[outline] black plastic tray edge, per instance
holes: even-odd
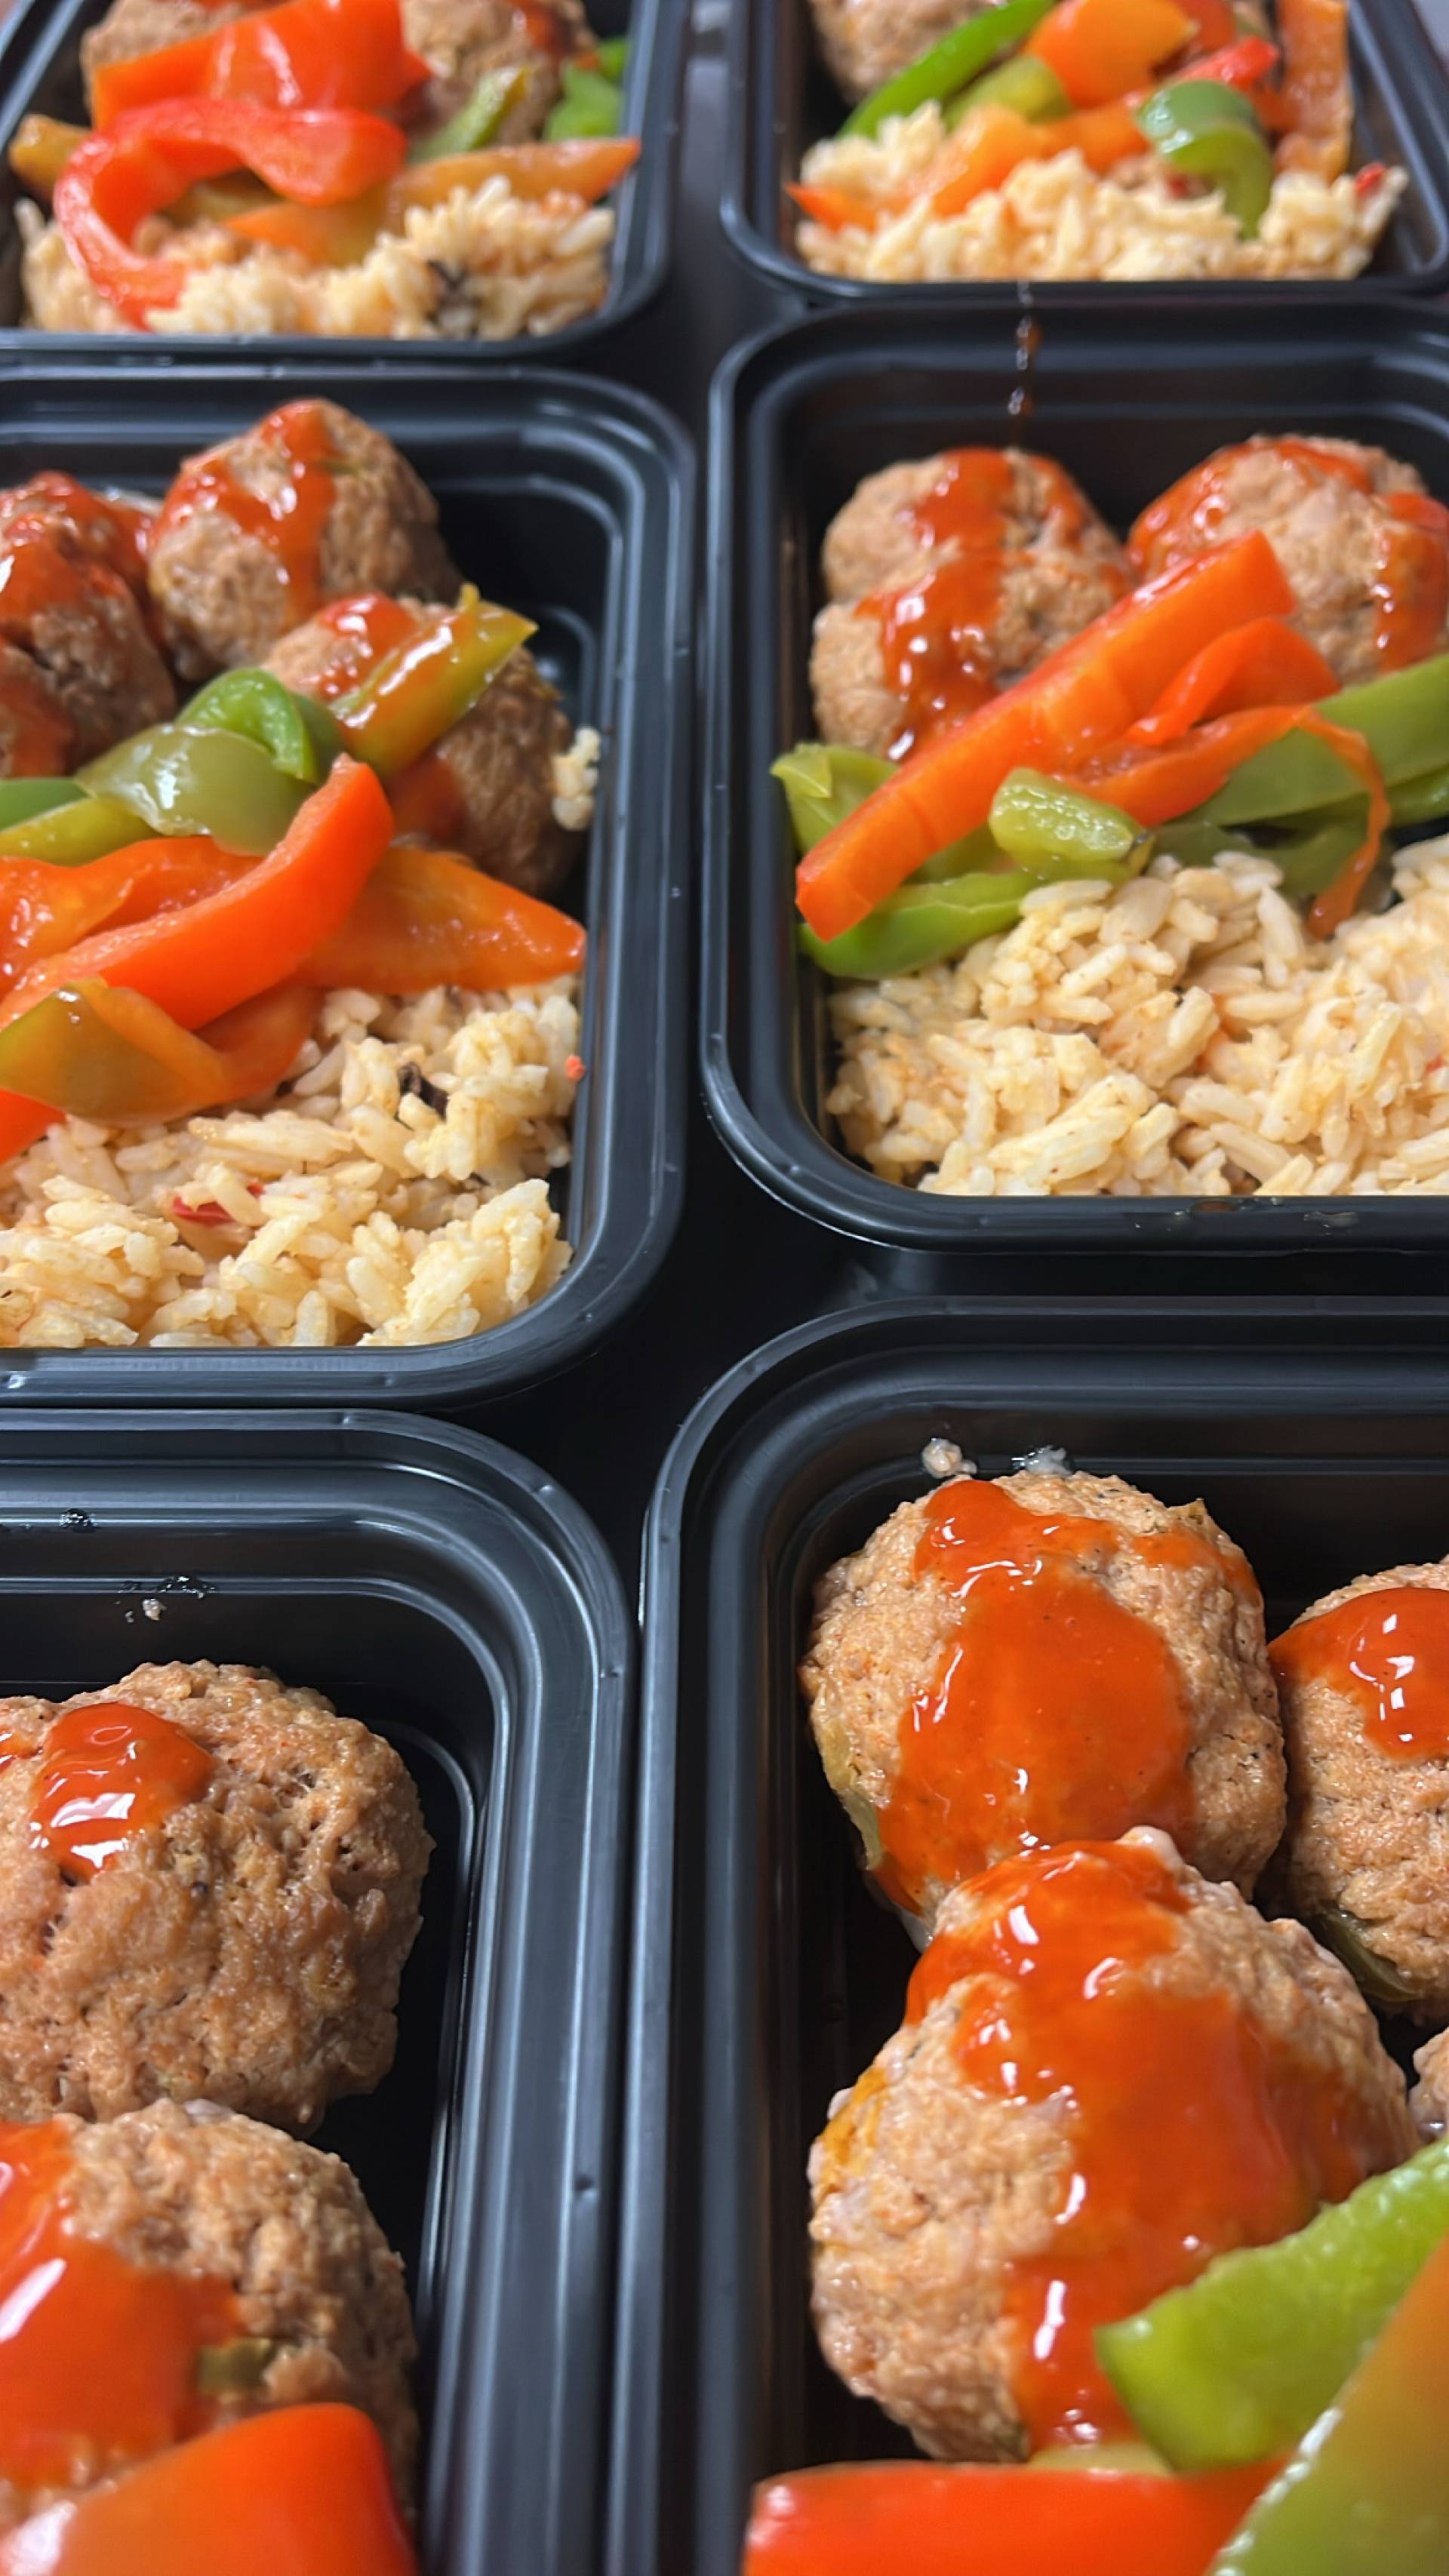
[[[1370,1416],[1407,1383],[1422,1411],[1426,1368],[1439,1364],[1433,1409],[1449,1417],[1449,1299],[1407,1300],[1394,1308],[1394,1348],[1365,1349],[1385,1309],[1373,1298],[1258,1301],[1250,1297],[987,1303],[938,1297],[896,1299],[799,1325],[741,1361],[699,1402],[680,1428],[660,1471],[646,1525],[641,1578],[642,1672],[631,1987],[628,2014],[614,2415],[604,2576],[734,2576],[751,2469],[750,2180],[734,2141],[748,2110],[750,2034],[728,2010],[710,2018],[711,2116],[698,2124],[709,2180],[689,2186],[713,2230],[700,2285],[710,2307],[710,2389],[691,2393],[718,2433],[709,2477],[692,2488],[690,2519],[699,2549],[665,2559],[660,2528],[666,2389],[688,2373],[695,2355],[678,2349],[671,2275],[681,2166],[674,2061],[680,2018],[699,1998],[678,1992],[674,1956],[685,1909],[705,1908],[712,1959],[727,1959],[730,1997],[748,1996],[755,1968],[756,1926],[716,1877],[752,1824],[753,1784],[746,1730],[691,1703],[689,1724],[708,1727],[710,1850],[675,1850],[675,1802],[687,1544],[721,1484],[750,1479],[748,1452],[772,1412],[774,1433],[893,1344],[920,1370],[920,1402],[936,1399],[929,1334],[954,1322],[964,1357],[984,1352],[991,1397],[1042,1403],[1102,1392],[1101,1353],[1117,1344],[1112,1400],[1140,1412],[1153,1402],[1154,1361],[1217,1360],[1177,1396],[1183,1410],[1212,1417],[1223,1399],[1222,1374],[1238,1372],[1240,1401],[1254,1369],[1263,1392],[1280,1392],[1279,1372],[1294,1374],[1301,1402]]]
[[[596,2560],[609,2410],[606,2368],[612,2300],[619,2080],[635,1731],[635,1630],[615,1567],[593,1523],[548,1474],[477,1434],[404,1416],[351,1410],[146,1412],[102,1409],[59,1415],[25,1409],[0,1421],[0,1513],[6,1518],[17,1467],[62,1488],[69,1466],[127,1464],[138,1470],[135,1499],[77,1491],[99,1521],[113,1508],[143,1530],[147,1473],[183,1480],[187,1463],[383,1469],[409,1481],[389,1503],[389,1521],[456,1566],[502,1543],[518,1560],[489,1590],[526,1680],[527,1705],[499,1715],[498,1779],[483,1820],[484,1849],[469,1915],[443,2246],[441,2320],[424,2514],[438,2576],[475,2576],[482,2567],[526,2566],[538,2576],[591,2576]],[[582,1772],[548,1780],[561,1708],[574,1687],[588,1696]],[[531,2061],[551,2139],[541,2155],[529,2147],[519,2078]],[[547,2055],[527,2008],[562,1988],[555,2033],[568,2070]],[[552,2218],[514,2218],[544,2176]],[[466,1515],[475,1497],[489,1506],[495,1527],[473,1538]],[[541,1821],[550,1832],[567,1820],[550,1866],[535,1853]],[[540,1922],[548,1927],[550,1979],[539,1974]]]
[[[732,252],[779,292],[823,306],[881,305],[944,318],[993,308],[1018,309],[1019,290],[1012,281],[887,284],[821,275],[782,242],[772,208],[789,176],[780,156],[788,128],[777,94],[774,16],[784,6],[806,7],[806,0],[732,0],[729,52],[729,120],[721,221]],[[1424,267],[1372,273],[1367,281],[1260,279],[1246,289],[1256,301],[1335,303],[1366,282],[1379,293],[1406,296],[1440,295],[1449,281],[1449,77],[1411,0],[1355,0],[1354,42],[1360,69],[1369,61],[1400,136],[1405,158],[1417,170],[1439,238],[1438,255]],[[1215,281],[1040,283],[1032,288],[1033,302],[1047,311],[1078,302],[1101,308],[1122,300],[1140,308],[1203,299],[1215,304],[1245,291],[1241,282]]]
[[[596,1225],[559,1283],[533,1308],[467,1341],[377,1350],[0,1351],[0,1423],[7,1399],[85,1405],[145,1395],[151,1403],[355,1402],[443,1410],[501,1401],[575,1365],[637,1304],[663,1262],[682,1213],[687,1096],[687,1003],[694,711],[693,675],[696,470],[693,443],[673,415],[628,385],[517,363],[489,378],[489,405],[507,394],[573,427],[582,415],[626,467],[636,489],[637,541],[622,548],[620,626],[631,651],[659,657],[656,699],[635,675],[634,774],[620,785],[618,827],[628,843],[617,865],[637,948],[613,940],[596,1006],[616,1100],[598,1157],[606,1166]],[[385,415],[390,389],[480,391],[472,375],[394,364],[386,374],[324,362],[313,348],[318,390]],[[172,370],[171,380],[214,392],[219,385],[256,386],[259,410],[273,381],[295,386],[301,370],[288,364],[236,362]],[[9,393],[5,413],[13,426],[54,383],[75,383],[78,370],[48,352]],[[625,1155],[645,1166],[639,1206],[621,1224],[614,1170]]]
[[[735,977],[755,972],[731,956],[732,742],[739,721],[732,657],[737,538],[736,513],[746,415],[759,390],[828,352],[857,352],[860,372],[887,367],[892,341],[940,338],[944,352],[1000,336],[1002,381],[1012,377],[1011,330],[1002,317],[979,313],[951,329],[941,316],[878,307],[869,313],[814,313],[768,327],[736,346],[721,363],[711,387],[705,546],[711,570],[703,733],[700,1066],[710,1120],[730,1154],[773,1199],[859,1246],[872,1263],[924,1254],[942,1266],[1012,1254],[1160,1251],[1249,1257],[1276,1252],[1430,1250],[1449,1240],[1449,1197],[1270,1200],[1058,1197],[975,1200],[933,1196],[885,1181],[852,1160],[805,1117],[792,1121],[786,1146],[752,1105],[730,1051],[730,994]],[[1297,318],[1305,341],[1357,325],[1393,352],[1432,342],[1449,362],[1449,334],[1438,310],[1359,297]],[[1281,346],[1287,320],[1243,297],[1212,315],[1211,331],[1262,328]],[[1079,351],[1097,331],[1110,336],[1114,318],[1080,310],[1058,312],[1053,337],[1070,332]],[[1143,334],[1154,319],[1141,310],[1115,316],[1116,326]],[[1179,304],[1170,319],[1175,333],[1189,332],[1191,318]],[[928,1276],[896,1286],[945,1284]]]
[[[278,335],[274,338],[136,335],[39,334],[18,326],[0,326],[0,373],[25,364],[40,340],[60,356],[100,368],[124,359],[164,366],[186,361],[243,357],[304,363],[322,354],[390,366],[404,348],[409,364],[456,364],[463,358],[489,370],[536,351],[546,365],[588,353],[640,313],[659,294],[672,260],[689,0],[631,0],[631,34],[635,40],[626,87],[625,129],[643,139],[642,159],[613,200],[620,213],[605,301],[598,311],[555,333],[524,341],[399,341]],[[19,0],[0,37],[0,135],[7,144],[39,81],[66,45],[89,0]]]

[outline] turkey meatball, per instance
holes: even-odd
[[[520,141],[536,135],[559,94],[559,64],[591,42],[580,0],[536,0],[525,14],[509,0],[402,0],[405,42],[431,65],[439,92],[438,107],[443,114],[462,103],[488,75],[515,69],[521,74],[520,88],[497,134],[502,142]]]
[[[365,589],[441,601],[455,597],[459,580],[438,530],[436,504],[419,478],[387,437],[331,401],[307,400],[285,405],[243,435],[186,462],[161,507],[152,536],[149,565],[150,588],[175,664],[189,678],[202,678],[218,668],[263,662],[283,635],[327,601]]]
[[[801,1682],[827,1776],[861,1835],[866,1863],[897,1903],[929,1927],[950,1888],[1016,1852],[1081,1836],[1111,1840],[1136,1824],[1171,1829],[1194,1866],[1249,1893],[1283,1830],[1284,1762],[1258,1589],[1245,1559],[1200,1503],[1167,1506],[1116,1478],[1028,1470],[997,1481],[960,1478],[901,1508],[820,1583]]]
[[[1162,1835],[1136,1831],[1117,1844],[1071,1844],[1006,1863],[946,1900],[936,1939],[916,1967],[903,2024],[834,2111],[811,2156],[814,2315],[826,2359],[857,2394],[873,2397],[931,2455],[948,2459],[1013,2459],[1058,2440],[1124,2435],[1124,2418],[1096,2363],[1092,2331],[1195,2276],[1216,2253],[1285,2236],[1417,2144],[1404,2085],[1348,1975],[1297,1924],[1267,1924],[1232,1888],[1197,1877]]]
[[[1343,685],[1358,683],[1440,651],[1449,639],[1449,511],[1428,496],[1417,473],[1382,450],[1339,439],[1258,437],[1215,453],[1150,506],[1134,526],[1128,543],[1142,579],[1192,559],[1211,546],[1260,529],[1268,536],[1297,602],[1296,623],[1321,652]]]
[[[111,1688],[57,1704],[34,1698],[0,1700],[0,2118],[35,2121],[56,2110],[107,2120],[153,2099],[200,2096],[304,2131],[336,2097],[372,2089],[392,2064],[398,1979],[419,1925],[419,1896],[429,1850],[414,1783],[392,1747],[309,1689],[290,1689],[248,1666],[181,1663],[137,1668]],[[110,1823],[120,1796],[127,1822]]]
[[[0,639],[5,651],[0,676],[0,743],[9,776],[71,770],[175,711],[175,689],[152,634],[144,603],[140,546],[145,514],[89,493],[64,474],[43,474],[0,494]]]

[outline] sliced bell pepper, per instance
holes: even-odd
[[[286,687],[274,674],[261,668],[241,667],[218,674],[185,706],[180,722],[187,727],[214,727],[246,738],[264,751],[272,765],[282,776],[310,785],[317,784],[341,746],[340,734],[325,708]]]
[[[841,136],[874,137],[888,118],[909,116],[929,103],[946,103],[1007,51],[1021,45],[1052,8],[1054,0],[1000,0],[953,29],[901,71],[858,103],[840,130]]]
[[[1181,4],[1194,23],[1193,48],[1206,50],[1230,47],[1238,38],[1238,25],[1230,0],[1181,0]]]
[[[317,1016],[317,990],[304,982],[287,983],[242,1004],[199,1034],[189,1033],[153,1004],[131,990],[84,979],[53,992],[0,1031],[0,1086],[55,1113],[109,1124],[128,1124],[186,1118],[207,1109],[268,1093],[286,1076]]]
[[[1393,788],[1440,767],[1449,751],[1449,654],[1439,654],[1415,665],[1331,695],[1320,702],[1320,713],[1331,723],[1363,734],[1388,785]]]
[[[1390,796],[1392,818],[1395,823],[1406,827],[1442,820],[1449,815],[1449,767],[1442,767],[1393,789]]]
[[[1276,704],[1302,704],[1333,694],[1337,677],[1317,648],[1297,629],[1278,617],[1255,620],[1211,643],[1178,674],[1153,709],[1130,730],[1129,741],[1165,746],[1199,723],[1242,708]]]
[[[329,205],[357,196],[397,171],[405,150],[401,130],[384,119],[355,110],[283,111],[235,100],[183,100],[132,110],[77,149],[55,185],[54,216],[73,257],[96,290],[135,328],[146,329],[149,314],[177,303],[191,274],[183,262],[165,255],[142,256],[129,246],[141,222],[175,202],[194,181],[247,167],[284,195],[308,204]]]
[[[274,109],[389,109],[429,76],[429,66],[405,46],[398,0],[282,0],[279,6],[251,11],[204,34],[142,54],[97,65],[90,84],[96,127],[109,127],[126,111],[183,98],[243,99]]]
[[[81,783],[93,793],[127,806],[155,833],[206,834],[258,857],[272,850],[287,832],[306,791],[298,777],[285,774],[255,740],[210,724],[193,725],[180,721],[152,727],[130,738],[77,773]]]
[[[1173,0],[1060,0],[1029,38],[1026,50],[1052,67],[1075,107],[1095,107],[1119,100],[1147,84],[1156,68],[1184,49],[1195,33],[1192,17]]]
[[[360,892],[344,924],[313,952],[301,971],[309,982],[328,988],[351,987],[406,995],[449,984],[476,993],[545,982],[580,968],[586,944],[582,926],[551,906],[484,874],[452,855],[400,842],[390,849]]]
[[[598,69],[567,61],[560,68],[561,95],[549,111],[542,130],[545,141],[606,138],[618,134],[623,118],[623,89]]]
[[[1255,238],[1272,193],[1274,165],[1272,152],[1260,129],[1250,101],[1240,91],[1221,83],[1189,77],[1159,89],[1136,110],[1136,125],[1169,170],[1211,186],[1221,194],[1226,211],[1246,239]]]
[[[1000,186],[1026,161],[1051,159],[1075,149],[1093,172],[1105,176],[1122,160],[1142,154],[1146,148],[1131,111],[1120,102],[1081,110],[1059,119],[1037,123],[1002,104],[986,104],[959,130],[954,144],[955,168],[931,187],[926,201],[933,219],[944,220],[962,211],[975,197]]]
[[[1215,637],[1259,615],[1291,615],[1294,598],[1268,539],[1257,531],[1142,586],[973,716],[912,755],[862,806],[842,820],[802,861],[795,881],[800,910],[820,938],[832,938],[851,928],[938,851],[985,822],[993,795],[1010,769],[1024,765],[1068,775],[1093,753],[1117,741],[1156,701],[1177,671]]]
[[[833,940],[823,941],[806,925],[799,926],[798,943],[801,951],[833,978],[881,981],[963,954],[980,940],[1012,927],[1018,919],[1023,898],[1045,879],[1025,870],[988,869],[924,884],[913,882],[895,891],[862,922]]]
[[[1139,822],[1113,805],[1080,793],[1033,770],[1022,767],[1009,772],[993,798],[988,824],[995,844],[1022,868],[1061,864],[1073,871],[1095,873],[1099,868],[1143,866],[1150,853],[1150,841]]]
[[[515,197],[535,202],[557,192],[594,204],[620,182],[637,161],[641,148],[636,138],[505,144],[415,164],[397,174],[390,189],[389,222],[396,229],[409,207],[438,205],[459,188],[476,190],[495,178],[504,178]]]
[[[90,128],[74,126],[40,114],[30,114],[22,119],[8,147],[8,163],[15,177],[28,192],[48,205],[52,197],[55,184],[77,149],[90,138]]]
[[[418,138],[410,147],[408,161],[414,164],[474,151],[494,141],[523,90],[526,76],[521,65],[489,74],[479,81],[471,96],[444,122]]]
[[[978,106],[1003,105],[1032,122],[1064,119],[1071,113],[1071,102],[1051,66],[1024,52],[1009,58],[980,77],[951,101],[945,114],[948,130],[955,130]]]
[[[71,778],[24,777],[0,779],[0,852],[5,848],[5,835],[13,829],[83,798],[85,791]]]
[[[150,835],[150,828],[131,808],[110,797],[90,795],[81,790],[78,797],[0,833],[0,860],[40,860],[60,868],[79,868]]]
[[[1259,112],[1259,92],[1280,62],[1279,47],[1260,36],[1246,36],[1226,45],[1223,50],[1193,61],[1184,72],[1183,77],[1225,85],[1243,93]]]
[[[802,182],[787,183],[786,192],[804,217],[835,233],[849,229],[874,230],[882,217],[893,210],[888,200],[869,199],[841,188]]]
[[[1349,55],[1347,0],[1279,0],[1277,23],[1284,64],[1283,94],[1292,125],[1277,151],[1280,166],[1287,171],[1308,171],[1332,182],[1348,168],[1352,144],[1353,105]]]
[[[784,790],[798,854],[803,855],[895,773],[896,763],[846,746],[800,743],[772,764],[770,773]]]
[[[38,2532],[34,2520],[0,2541],[0,2576],[125,2576],[254,2576],[263,2568],[268,2576],[417,2576],[416,2561],[395,2501],[381,2438],[367,2416],[345,2406],[314,2404],[264,2412],[187,2441],[81,2501],[51,2507]]]
[[[0,992],[20,979],[37,960],[64,952],[102,928],[140,921],[194,902],[235,881],[255,863],[248,857],[224,851],[209,837],[143,839],[84,865],[53,865],[41,860],[12,859],[0,866]]]
[[[1025,2467],[890,2462],[811,2470],[756,2488],[741,2576],[968,2576],[1157,2576],[1204,2576],[1212,2552],[1235,2528],[1260,2485],[1262,2472],[1227,2471],[1196,2480],[1094,2469],[1086,2452],[1078,2465],[1047,2475]]]
[[[531,622],[465,591],[457,609],[437,612],[375,666],[353,690],[333,702],[332,712],[348,750],[388,778],[410,767],[453,725],[461,720],[519,646],[536,630]]]
[[[389,189],[384,182],[341,204],[326,207],[306,206],[278,198],[225,216],[226,228],[245,241],[296,253],[315,267],[347,268],[358,264],[368,256],[389,218]]]

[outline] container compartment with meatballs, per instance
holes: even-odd
[[[1298,1319],[1272,1307],[952,1304],[901,1303],[798,1328],[724,1380],[683,1429],[656,1491],[646,1578],[645,1822],[638,1918],[650,1935],[634,2043],[673,2009],[669,2124],[634,2066],[640,2118],[627,2169],[625,2342],[638,2399],[619,2426],[619,2569],[890,2576],[918,2565],[1172,2569],[1173,2576],[1356,2575],[1396,2565],[1410,2496],[1432,2567],[1449,2537],[1436,2352],[1449,2304],[1444,1987],[1449,1655],[1434,1605],[1444,1598],[1449,1392],[1437,1313],[1405,1309],[1393,1346],[1366,1347],[1359,1317],[1322,1315],[1311,1352]]]
[[[119,429],[53,436],[58,402],[5,439],[5,668],[0,672],[6,913],[0,929],[0,1345],[45,1358],[198,1352],[375,1352],[388,1386],[443,1381],[393,1359],[428,1344],[451,1381],[480,1337],[540,1330],[587,1272],[616,1301],[650,1270],[670,1214],[649,1136],[669,1136],[683,1111],[663,1074],[680,1005],[668,887],[684,863],[677,823],[686,748],[667,722],[683,587],[686,471],[668,426],[632,398],[603,393],[577,428],[551,412],[550,389],[518,392],[464,428],[417,394],[344,402],[301,393],[260,417],[240,390],[210,401],[196,380],[189,417],[218,435],[177,442],[135,385]],[[653,672],[667,723],[647,730],[631,686]],[[619,1169],[614,1122],[628,1126],[630,1170]],[[628,1032],[613,998],[628,969]]]
[[[716,603],[705,1076],[726,1139],[763,1185],[846,1233],[951,1259],[994,1247],[1206,1245],[1230,1205],[1236,1245],[1432,1243],[1444,1230],[1449,1009],[1442,973],[1449,667],[1449,452],[1426,386],[1449,385],[1449,342],[1359,319],[1294,350],[1236,324],[1094,326],[1053,313],[1017,344],[945,345],[922,324],[815,321],[744,354],[720,380],[716,534],[727,577]]]
[[[269,6],[241,0],[71,0],[62,9],[21,8],[0,61],[0,121],[8,151],[16,304],[4,319],[50,335],[213,340],[241,335],[500,347],[521,340],[580,341],[638,308],[660,284],[667,254],[682,28],[660,0],[606,10],[608,30],[592,27],[575,0],[288,0]]]
[[[601,1542],[557,1487],[501,1450],[414,1422],[182,1413],[157,1437],[111,1416],[11,1416],[0,1451],[5,1659],[0,1705],[0,2311],[0,2567],[6,2576],[167,2576],[202,2567],[232,2576],[467,2576],[481,2563],[565,2571],[589,2563],[598,2508],[624,1884],[619,1864],[630,1702],[628,1613]],[[551,2475],[561,2449],[577,2472],[567,2497]]]
[[[1101,292],[1181,283],[1197,295],[1237,287],[1255,295],[1354,280],[1366,269],[1402,287],[1430,287],[1443,272],[1448,169],[1435,107],[1444,76],[1412,9],[1377,0],[999,0],[750,0],[735,19],[736,110],[726,222],[741,253],[780,284],[833,300],[878,296],[1001,302],[1020,284]]]

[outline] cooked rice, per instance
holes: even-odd
[[[1228,278],[1352,278],[1366,267],[1408,182],[1403,170],[1389,170],[1365,196],[1352,175],[1331,183],[1302,172],[1278,175],[1257,239],[1245,239],[1216,191],[1198,196],[1176,195],[1154,155],[1123,162],[1108,179],[1095,176],[1077,151],[1019,166],[999,189],[984,192],[955,217],[933,220],[923,199],[869,231],[858,226],[835,231],[807,219],[798,225],[797,244],[808,265],[822,273],[882,282],[990,279],[1135,281]],[[805,155],[802,178],[879,202],[921,182],[940,155],[942,180],[952,172],[952,144],[939,107],[931,103],[908,118],[887,120],[879,137],[824,141]]]
[[[1027,897],[1019,924],[955,962],[877,985],[842,987],[831,1005],[843,1063],[828,1102],[850,1149],[884,1177],[946,1195],[1433,1195],[1449,1189],[1449,836],[1406,851],[1393,873],[1399,903],[1381,914],[1356,916],[1326,944],[1311,941],[1267,861],[1231,854],[1209,869],[1181,870],[1163,859],[1125,889],[1078,883],[1041,887]]]
[[[613,211],[558,192],[536,202],[517,198],[502,177],[474,190],[458,188],[438,207],[409,209],[402,233],[381,236],[364,261],[340,269],[310,264],[298,254],[245,243],[222,226],[204,223],[178,229],[159,217],[138,229],[137,248],[182,259],[193,272],[176,307],[149,316],[153,330],[186,334],[268,333],[491,340],[549,334],[597,309],[605,297]],[[44,330],[113,333],[130,327],[76,266],[56,225],[24,200],[16,209],[24,246],[22,269],[27,319]]]
[[[0,1176],[0,1347],[388,1345],[447,1341],[475,1334],[529,1307],[557,1281],[570,1259],[547,1183],[569,1160],[568,1124],[579,1072],[577,985],[569,980],[483,999],[440,988],[405,1003],[351,990],[329,993],[289,1081],[265,1102],[169,1127],[117,1130],[73,1120],[58,1125]]]

